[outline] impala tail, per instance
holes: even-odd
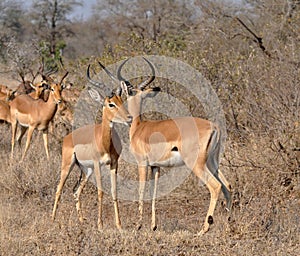
[[[226,206],[227,210],[231,210],[231,186],[222,173],[219,169],[220,158],[221,148],[221,131],[216,127],[214,127],[208,142],[207,149],[207,156],[206,165],[207,167],[210,171],[221,184],[222,186],[221,188],[226,200]]]

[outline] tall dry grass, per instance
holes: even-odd
[[[248,159],[260,156],[252,144],[246,148],[236,143],[230,143],[222,160],[222,169],[233,185],[234,205],[230,217],[222,205],[223,195],[219,201],[215,214],[214,223],[208,233],[202,237],[196,236],[203,222],[209,202],[209,194],[206,188],[200,185],[194,176],[190,175],[183,184],[167,196],[159,199],[157,204],[158,230],[154,232],[150,231],[150,203],[146,203],[144,227],[139,231],[135,230],[137,215],[137,202],[120,201],[120,214],[123,227],[122,232],[115,229],[113,207],[110,195],[105,195],[103,211],[104,229],[101,233],[97,231],[97,208],[96,189],[92,183],[88,184],[82,196],[85,224],[79,224],[72,194],[72,189],[78,178],[78,170],[74,170],[66,184],[58,210],[56,221],[53,224],[50,217],[60,170],[61,145],[55,141],[55,137],[50,136],[50,162],[46,160],[41,138],[35,134],[28,154],[24,163],[19,163],[21,152],[16,149],[14,162],[9,160],[10,146],[9,124],[1,124],[0,133],[8,135],[1,138],[0,218],[0,255],[299,255],[299,233],[300,229],[299,222],[300,190],[295,184],[299,183],[299,175],[286,179],[280,172],[272,171],[266,166],[260,166],[260,158],[252,166],[245,165],[245,161],[238,162],[239,158]],[[131,175],[136,178],[136,170],[121,161],[119,172],[122,176]],[[263,146],[263,141],[258,144]]]

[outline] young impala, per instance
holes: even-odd
[[[64,87],[62,83],[64,79],[68,74],[67,71],[61,79],[59,83],[52,82],[49,87],[50,93],[47,101],[46,102],[42,99],[34,99],[26,94],[20,95],[13,99],[10,104],[10,108],[12,131],[12,139],[11,158],[13,158],[13,153],[14,149],[15,139],[17,124],[26,128],[28,127],[28,131],[26,144],[22,159],[23,161],[29,146],[33,132],[35,128],[43,131],[43,135],[44,145],[46,154],[49,161],[48,138],[48,127],[49,123],[53,118],[57,110],[57,106],[62,100],[61,96],[61,92]],[[25,134],[24,128],[22,128],[21,133]]]
[[[213,214],[221,189],[224,194],[227,204],[227,208],[231,209],[231,200],[230,185],[222,173],[219,169],[219,164],[221,141],[221,133],[217,125],[207,120],[191,117],[183,117],[160,121],[156,120],[146,121],[141,121],[141,110],[143,99],[154,97],[161,89],[157,87],[153,88],[146,88],[155,78],[155,70],[152,64],[145,57],[144,59],[150,67],[152,72],[152,76],[135,88],[127,81],[122,77],[121,72],[122,68],[128,59],[123,62],[119,67],[117,72],[118,80],[112,74],[102,66],[108,75],[114,79],[120,81],[122,89],[127,94],[128,106],[128,110],[133,118],[129,133],[130,141],[130,148],[138,164],[139,180],[139,228],[141,227],[143,219],[143,202],[145,187],[147,168],[149,165],[154,179],[154,189],[152,195],[152,218],[151,229],[156,230],[155,202],[155,198],[157,194],[157,186],[160,173],[160,167],[176,167],[184,165],[193,171],[196,176],[204,182],[209,190],[211,196],[209,208],[205,220],[204,225],[200,233],[203,234],[209,230],[209,226],[213,223]]]
[[[54,221],[58,204],[64,184],[70,172],[75,164],[80,167],[82,173],[86,173],[85,178],[78,188],[74,195],[78,214],[81,223],[83,219],[81,208],[80,195],[83,188],[94,170],[98,191],[98,229],[101,230],[103,226],[102,217],[102,198],[103,196],[101,180],[101,169],[103,165],[109,165],[111,174],[111,191],[114,204],[116,226],[120,229],[121,225],[118,208],[116,184],[116,179],[118,163],[118,159],[121,152],[121,142],[119,137],[113,127],[113,123],[122,123],[127,125],[132,122],[132,118],[124,107],[121,97],[121,92],[120,87],[116,93],[112,93],[108,96],[100,96],[103,103],[102,124],[89,125],[82,127],[69,134],[63,139],[62,154],[61,177],[58,185],[53,209],[52,218]],[[87,72],[88,80],[94,85],[98,87],[100,83],[94,81],[90,78],[88,66]]]

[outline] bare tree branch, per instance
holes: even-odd
[[[267,50],[263,43],[263,38],[258,36],[239,18],[237,16],[236,19],[254,38],[254,42],[256,42],[256,43],[262,51],[263,53],[269,57],[272,57],[270,53]]]

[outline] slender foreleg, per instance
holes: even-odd
[[[146,179],[147,173],[147,166],[140,166],[138,167],[139,175],[139,217],[137,229],[141,229],[143,220],[143,202],[145,190]]]
[[[96,180],[97,187],[98,193],[98,229],[99,231],[103,229],[102,212],[102,205],[103,193],[101,177],[100,166],[98,160],[94,160],[94,169]]]
[[[117,163],[115,166],[111,166],[111,192],[113,200],[114,205],[115,217],[116,225],[118,229],[121,229],[121,223],[119,215],[119,210],[117,196]]]
[[[21,141],[27,129],[27,127],[21,126],[20,127],[20,132],[17,136],[17,139],[16,139],[19,145],[20,147],[21,145]]]
[[[83,189],[88,181],[90,177],[93,172],[94,171],[90,168],[87,169],[87,173],[85,175],[85,170],[84,172],[83,167],[80,166],[81,170],[84,175],[84,178],[80,183],[75,193],[74,194],[75,201],[76,203],[76,207],[80,223],[81,222],[83,222],[83,217],[81,205],[80,196]]]
[[[12,119],[11,125],[12,129],[12,133],[11,148],[11,158],[13,158],[14,147],[15,143],[15,139],[17,128],[17,123],[16,119],[14,122]]]
[[[27,138],[24,152],[22,157],[22,161],[23,161],[28,150],[32,136],[33,132],[35,128],[31,126],[30,126],[28,130]]]
[[[48,129],[44,129],[46,130],[43,130],[43,136],[44,146],[47,158],[48,162],[50,158],[49,156],[48,141]]]
[[[70,159],[67,163],[63,163],[62,165],[60,181],[57,187],[57,189],[55,197],[55,202],[53,208],[52,215],[52,219],[54,222],[55,218],[57,209],[59,201],[61,196],[62,190],[67,178],[68,178],[69,174],[73,168],[75,164],[75,160],[70,158]]]

